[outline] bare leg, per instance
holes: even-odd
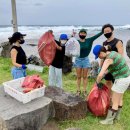
[[[122,106],[122,100],[123,94],[114,92],[112,94],[112,109],[117,110],[118,110],[118,106],[121,104]]]
[[[80,91],[81,79],[82,72],[82,68],[76,68],[77,78],[77,92],[79,92],[78,96],[80,93]]]
[[[86,96],[86,89],[88,81],[88,77],[87,79],[88,74],[88,70],[89,69],[85,68],[83,70],[83,86],[84,96]]]

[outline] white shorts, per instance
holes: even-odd
[[[112,87],[112,91],[119,93],[124,93],[126,91],[130,84],[130,76],[129,76],[125,78],[116,79]]]

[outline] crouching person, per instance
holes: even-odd
[[[124,93],[127,89],[130,83],[130,70],[124,58],[118,53],[114,51],[110,51],[110,46],[108,50],[106,50],[106,48],[100,45],[96,45],[93,50],[95,57],[96,58],[104,59],[104,62],[100,72],[96,80],[98,86],[100,87],[101,84],[100,83],[103,76],[106,72],[107,71],[111,73],[115,79],[115,81],[111,89],[112,89],[112,106],[109,108],[106,119],[99,122],[102,124],[113,124],[113,120],[115,119],[119,120],[120,119],[120,115],[123,104],[123,95]]]
[[[65,34],[61,34],[60,37],[59,41],[60,42],[56,41],[57,45],[56,43],[57,50],[56,51],[55,57],[52,63],[49,67],[49,86],[54,86],[63,88],[62,87],[62,74],[63,62],[65,51],[65,45],[68,39],[68,36]]]

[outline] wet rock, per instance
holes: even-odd
[[[72,119],[76,120],[81,119],[86,117],[87,107],[86,101],[82,98],[73,94],[66,92],[62,89],[55,87],[47,87],[45,91],[45,96],[51,98],[53,101],[54,106],[55,110],[55,119],[60,120]]]

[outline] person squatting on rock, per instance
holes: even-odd
[[[91,67],[90,62],[88,57],[90,53],[94,40],[95,40],[100,36],[102,35],[102,32],[101,32],[94,36],[89,38],[86,38],[87,34],[86,30],[85,29],[81,29],[79,32],[79,36],[80,40],[79,38],[80,48],[80,56],[75,59],[74,67],[76,68],[77,78],[77,95],[79,96],[81,93],[80,87],[81,83],[81,78],[83,78],[83,92],[84,96],[87,96],[86,87],[87,87],[88,79],[87,80],[88,74],[88,69]]]
[[[24,51],[21,46],[22,43],[23,45],[25,41],[24,40],[24,36],[26,36],[26,34],[22,34],[19,32],[15,32],[9,39],[10,44],[11,44],[13,45],[10,52],[11,53],[11,57],[12,63],[14,67],[12,68],[11,73],[14,79],[21,78],[21,77],[25,77],[26,75],[26,67],[27,69],[26,64],[26,55]]]
[[[115,80],[115,81],[111,89],[112,91],[112,105],[108,111],[107,115],[105,120],[100,121],[101,124],[113,124],[114,119],[120,120],[120,115],[123,104],[123,97],[124,93],[127,89],[130,83],[130,70],[125,60],[125,58],[123,58],[123,56],[115,51],[111,51],[110,46],[108,48],[110,49],[106,50],[106,48],[100,45],[96,45],[93,50],[94,55],[96,60],[99,56],[99,58],[104,60],[101,70],[97,77],[96,82],[97,82],[97,86],[100,87],[102,86],[101,79],[102,79],[104,74],[105,74],[107,70],[109,74],[110,73],[111,73]]]
[[[110,24],[105,24],[102,28],[102,32],[106,38],[107,40],[103,42],[103,46],[109,46],[107,45],[111,46],[112,51],[116,51],[117,52],[123,56],[123,42],[121,40],[114,37],[114,27]],[[114,78],[111,73],[107,73],[109,74],[106,74],[104,78],[106,81],[107,87],[108,85],[108,87],[110,91],[113,84],[115,79]],[[102,64],[103,64],[103,60],[102,59],[100,63],[99,72],[100,72]]]
[[[59,40],[60,41],[57,41],[55,40],[57,44],[56,45],[57,49],[56,52],[55,57],[52,63],[49,67],[49,86],[54,86],[63,88],[62,87],[62,73],[63,63],[65,52],[65,45],[68,40],[68,36],[65,34],[61,34]]]

